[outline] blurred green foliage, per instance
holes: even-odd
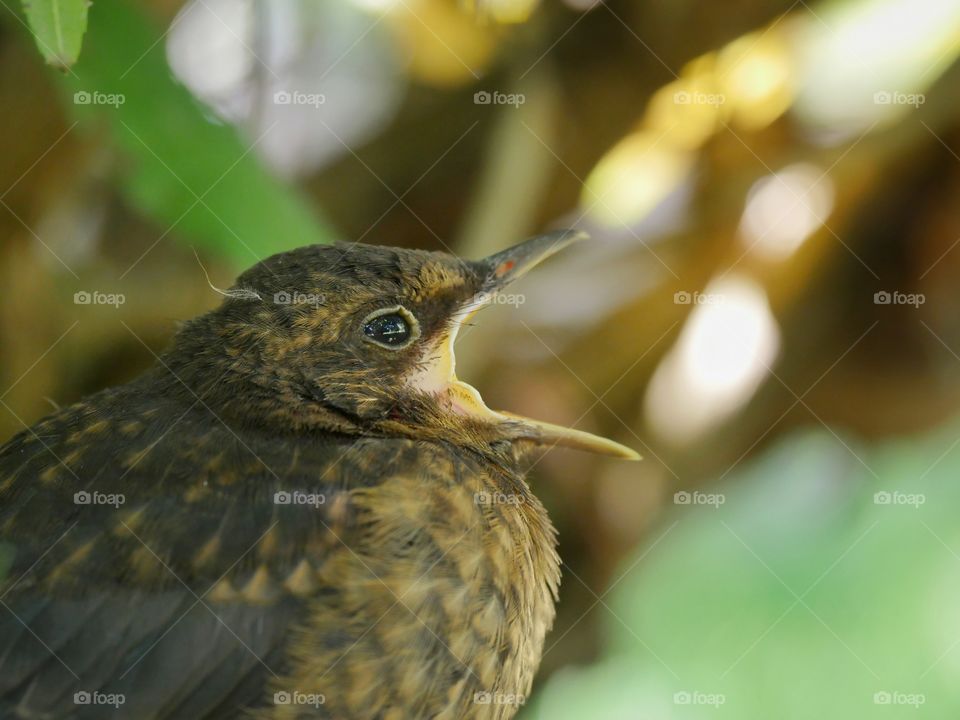
[[[166,61],[163,43],[157,41],[158,31],[140,8],[119,0],[98,0],[92,11],[84,56],[64,80],[72,97],[68,99],[79,118],[93,127],[100,122],[109,131],[112,145],[120,149],[128,161],[123,188],[133,202],[175,238],[186,237],[243,268],[268,255],[307,244],[330,242],[333,235],[300,194],[271,175],[256,157],[256,137],[251,144],[240,140],[235,129],[215,121],[190,93],[173,78]]]
[[[523,717],[534,718],[761,718],[957,717],[960,713],[960,692],[954,679],[959,662],[960,622],[955,610],[960,584],[960,533],[956,521],[960,453],[954,453],[958,428],[955,423],[928,437],[867,447],[845,444],[827,431],[810,431],[788,437],[709,491],[721,499],[715,504],[677,504],[649,544],[622,569],[626,573],[599,607],[606,608],[606,657],[590,669],[560,671]]]

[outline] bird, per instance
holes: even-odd
[[[462,327],[511,283],[552,254],[587,236],[578,230],[558,230],[534,237],[478,261],[442,252],[341,242],[306,246],[267,257],[239,276],[218,307],[182,324],[153,367],[128,384],[104,389],[27,427],[0,447],[0,718],[271,718],[505,720],[514,716],[529,694],[559,597],[560,569],[555,529],[524,475],[525,461],[533,451],[558,445],[638,460],[636,452],[610,439],[489,408],[475,388],[456,377],[454,343]]]

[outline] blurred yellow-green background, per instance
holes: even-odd
[[[644,462],[634,465],[556,449],[535,460],[530,477],[559,529],[564,572],[558,619],[522,718],[960,718],[960,123],[960,2],[948,0],[737,0],[731,1],[451,0],[97,0],[45,34],[42,21],[9,1],[0,14],[0,441],[62,404],[141,373],[181,321],[213,307],[238,272],[274,251],[337,239],[443,250],[476,259],[553,226],[581,227],[594,236],[524,279],[513,301],[490,310],[458,343],[459,374],[480,388],[490,406],[608,435],[643,452]]]

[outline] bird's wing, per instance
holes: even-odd
[[[353,439],[324,436],[297,443],[249,428],[232,428],[200,402],[177,407],[111,390],[87,402],[64,410],[15,437],[0,450],[0,717],[114,717],[161,718],[235,717],[235,708],[262,704],[269,680],[285,672],[284,642],[318,592],[317,567],[347,533],[348,511],[340,496],[369,482],[369,471],[345,456],[356,444]]]

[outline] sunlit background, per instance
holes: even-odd
[[[412,0],[94,0],[79,62],[61,73],[45,66],[18,6],[0,7],[0,440],[57,407],[141,373],[183,320],[218,303],[210,284],[227,288],[237,272],[277,250],[337,239],[445,250],[476,259],[551,227],[583,227],[594,239],[550,261],[516,288],[518,299],[489,309],[458,343],[459,374],[481,389],[489,405],[614,437],[645,455],[638,466],[557,449],[535,459],[530,477],[559,529],[564,572],[558,619],[522,719],[960,717],[960,313],[960,5],[956,0],[688,1]]]

